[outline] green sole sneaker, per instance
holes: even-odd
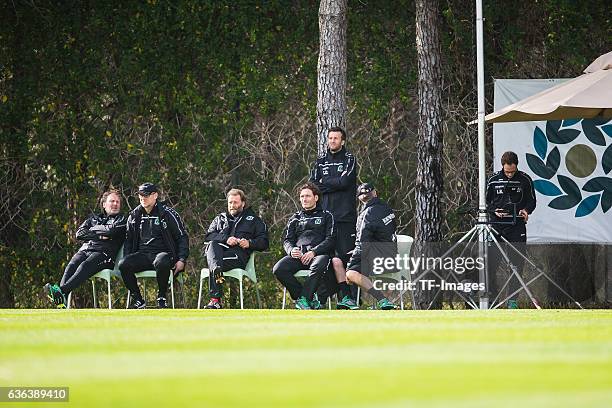
[[[384,298],[377,302],[377,304],[378,308],[382,310],[391,310],[396,309],[396,306],[386,298]]]
[[[342,300],[337,303],[337,309],[344,310],[357,310],[360,308],[359,307],[354,300],[347,296],[345,296]]]
[[[296,309],[303,310],[312,310],[308,301],[305,297],[301,297],[296,300],[295,305]]]
[[[48,283],[44,287],[44,291],[48,299],[54,304],[56,308],[61,309],[65,309],[67,301],[64,295],[58,285],[52,285]]]

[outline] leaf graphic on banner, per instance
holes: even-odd
[[[541,159],[533,154],[527,153],[526,156],[527,163],[530,168],[534,173],[543,178],[548,179],[552,178],[555,173],[551,168],[547,167]]]
[[[612,206],[612,192],[608,191],[605,191],[602,196],[601,204],[603,212],[606,213]]]
[[[558,197],[552,200],[548,205],[550,207],[554,209],[562,210],[566,210],[572,208],[577,205],[580,201],[580,199],[577,200],[576,198],[568,195],[563,195],[565,196]]]
[[[549,141],[552,142],[558,138],[558,133],[561,126],[562,121],[547,121],[546,124],[546,135]]]
[[[572,208],[578,204],[581,200],[582,196],[578,187],[575,182],[566,176],[558,175],[557,178],[561,187],[566,194],[566,195],[553,199],[548,205],[552,208],[557,209],[563,210],[567,209]]]
[[[582,128],[585,135],[591,142],[597,145],[603,146],[607,145],[605,139],[602,133],[596,126],[597,121],[590,119],[585,119],[582,123]]]
[[[606,125],[602,127],[602,130],[610,137],[612,137],[612,124],[610,125]]]
[[[556,144],[566,144],[571,142],[579,136],[581,132],[578,130],[572,129],[560,130],[561,121],[547,121],[546,128],[546,135],[549,142]]]
[[[546,180],[536,180],[533,182],[535,190],[546,196],[558,196],[562,194],[561,190],[557,186],[551,182]]]
[[[612,143],[604,152],[602,158],[602,167],[605,174],[608,174],[612,169]]]
[[[565,121],[564,119],[562,126],[564,127],[568,127],[576,124],[580,122],[583,119],[566,119]]]
[[[593,212],[599,203],[600,196],[602,195],[598,194],[597,195],[593,195],[584,199],[577,208],[575,213],[575,217],[582,217],[587,215]]]
[[[612,193],[612,179],[605,177],[595,177],[587,182],[582,189],[589,192],[597,192],[606,190]]]
[[[587,120],[593,122],[594,125],[596,126],[600,126],[606,124],[606,123],[611,120],[608,118],[596,117],[598,118],[586,119]]]
[[[555,147],[550,153],[546,161],[546,167],[547,167],[555,173],[556,173],[559,167],[560,163],[560,155],[558,147]]]
[[[542,160],[546,157],[547,147],[548,143],[543,131],[538,127],[536,126],[534,133],[534,146],[536,151]]]
[[[558,175],[557,178],[561,187],[566,194],[570,196],[577,197],[577,201],[580,201],[581,197],[580,191],[576,183],[570,178],[562,175]]]

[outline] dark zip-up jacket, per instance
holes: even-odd
[[[226,244],[228,237],[242,238],[249,240],[249,248],[244,249],[237,245],[235,248],[242,260],[246,262],[253,251],[264,251],[268,249],[269,245],[269,241],[267,227],[261,218],[254,213],[252,209],[249,207],[244,209],[240,214],[233,216],[227,212],[219,213],[209,226],[205,239],[208,241],[218,241]]]
[[[173,264],[179,260],[185,262],[189,255],[189,240],[188,235],[182,220],[177,212],[172,208],[162,203],[158,202],[156,204],[162,230],[162,234],[163,240],[171,256]],[[140,233],[139,229],[144,211],[143,207],[140,205],[130,212],[127,222],[127,232],[124,250],[124,255],[126,256],[139,250]]]
[[[513,203],[516,204],[517,220],[518,223],[524,223],[523,217],[518,217],[518,212],[524,208],[530,215],[536,207],[536,198],[532,180],[528,174],[518,170],[510,180],[506,175],[502,169],[488,178],[486,193],[487,210],[492,213],[497,209],[505,209],[510,215],[514,209]],[[501,220],[500,218],[493,214],[494,219]]]
[[[356,158],[343,147],[337,152],[333,153],[328,149],[325,155],[318,158],[311,172],[310,179],[319,189],[322,194],[321,207],[325,210],[329,211],[333,214],[336,223],[355,223],[357,214],[356,207],[357,171],[357,165]]]
[[[292,249],[297,247],[304,253],[311,250],[317,255],[332,255],[335,247],[336,232],[334,225],[334,217],[331,212],[324,210],[319,206],[311,210],[302,210],[297,212],[292,215],[287,224],[284,235],[283,246],[287,255],[291,255]]]
[[[81,251],[89,251],[102,252],[106,254],[114,260],[121,246],[124,242],[126,233],[126,218],[123,214],[119,214],[108,216],[104,213],[93,214],[80,225],[76,233],[76,240],[85,241],[79,249]]]
[[[387,242],[392,243],[396,243],[396,224],[395,215],[392,209],[387,204],[377,197],[374,197],[365,204],[357,220],[357,231],[355,248],[348,265],[361,264],[361,256],[363,249],[363,244],[376,242],[383,243]],[[383,248],[382,249],[386,254],[385,256],[395,257],[397,252],[396,245]]]

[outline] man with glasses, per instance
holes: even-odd
[[[369,183],[364,183],[357,188],[357,197],[363,204],[363,208],[359,215],[357,222],[357,234],[355,246],[349,261],[346,272],[337,258],[333,259],[335,273],[339,286],[339,290],[343,298],[338,304],[338,309],[359,309],[349,296],[348,284],[353,284],[362,288],[364,292],[368,293],[376,299],[378,309],[387,310],[395,309],[395,305],[385,297],[381,291],[374,288],[372,281],[368,277],[373,273],[373,265],[369,265],[372,255],[363,260],[364,246],[369,245],[371,250],[384,258],[394,259],[397,253],[396,240],[396,226],[395,215],[392,209],[378,197],[376,189]]]
[[[129,308],[140,309],[145,308],[146,304],[138,287],[135,273],[152,269],[156,271],[158,287],[157,303],[159,308],[167,308],[166,295],[171,271],[176,275],[185,268],[185,263],[189,254],[189,241],[186,229],[178,213],[173,209],[158,201],[158,189],[155,184],[147,182],[139,186],[138,191],[140,205],[130,212],[127,222],[127,234],[124,249],[124,259],[118,264],[125,285],[133,295],[133,300]]]

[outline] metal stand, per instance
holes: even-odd
[[[440,258],[445,258],[449,255],[460,245],[465,243],[466,245],[459,256],[463,256],[468,244],[478,242],[478,255],[484,259],[484,268],[479,268],[479,283],[484,283],[484,291],[480,292],[478,306],[472,298],[460,291],[453,291],[473,309],[496,309],[521,291],[525,292],[536,309],[541,309],[535,297],[529,288],[531,284],[541,277],[546,279],[577,306],[582,309],[581,304],[577,301],[548,275],[533,263],[530,259],[496,231],[491,225],[499,224],[506,225],[516,223],[516,216],[512,222],[488,222],[486,213],[480,212],[477,224],[456,243],[447,250]],[[510,267],[511,272],[501,289],[493,301],[489,303],[489,284],[491,277],[488,270],[489,258],[488,247],[489,241],[495,244],[506,264]],[[498,238],[508,246],[509,250],[514,252],[522,258],[538,272],[536,276],[525,282],[515,265],[512,264],[508,255],[502,247]],[[454,271],[449,271],[444,278],[435,270],[427,269],[416,279],[410,281],[415,285],[430,273],[441,280],[459,282]],[[517,279],[521,287],[499,301],[500,295],[509,284],[513,277]],[[426,308],[431,308],[442,292],[441,288],[438,288],[436,293]],[[415,300],[413,296],[413,305]]]

